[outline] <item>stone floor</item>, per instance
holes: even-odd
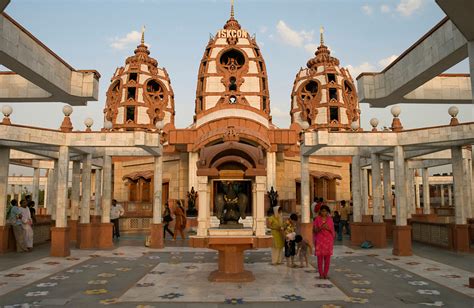
[[[312,267],[291,269],[284,266],[269,266],[270,251],[266,249],[250,251],[245,256],[246,268],[254,272],[256,282],[239,284],[225,283],[212,283],[207,280],[207,275],[216,268],[217,254],[213,250],[188,248],[185,241],[167,242],[167,248],[160,250],[149,249],[143,246],[144,238],[136,235],[123,237],[112,251],[95,251],[73,250],[70,258],[53,258],[48,256],[49,245],[36,247],[34,252],[21,254],[11,253],[0,256],[0,307],[101,307],[105,305],[120,307],[224,307],[235,305],[250,307],[390,307],[474,307],[474,289],[467,288],[468,276],[474,276],[474,254],[462,255],[421,245],[414,245],[415,255],[410,257],[394,257],[389,249],[372,249],[368,250],[354,249],[340,244],[336,246],[330,272],[330,280],[318,280],[315,268],[315,259],[311,258]]]

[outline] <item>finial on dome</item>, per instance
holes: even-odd
[[[142,28],[141,39],[141,44],[144,44],[145,42],[144,37],[145,31],[145,27],[143,24]]]
[[[324,45],[324,28],[322,25],[320,28],[320,44],[323,45]]]
[[[231,10],[230,17],[233,18],[234,18],[234,0],[231,0]]]

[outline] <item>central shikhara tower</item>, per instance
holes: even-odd
[[[249,34],[236,19],[232,5],[229,20],[209,39],[200,63],[197,79],[196,97],[194,102],[179,102],[188,106],[194,105],[195,114],[190,125],[185,128],[175,128],[174,94],[171,86],[170,77],[165,69],[158,66],[158,61],[150,56],[150,52],[143,39],[135,50],[135,54],[127,59],[124,66],[117,69],[111,81],[104,111],[105,120],[112,122],[112,131],[137,130],[157,130],[157,122],[163,137],[163,202],[168,202],[172,209],[179,200],[187,207],[187,194],[192,189],[197,192],[198,217],[189,219],[192,228],[196,228],[198,236],[206,237],[220,223],[216,217],[215,203],[218,195],[222,193],[222,183],[235,182],[239,189],[249,197],[247,209],[242,223],[255,236],[265,236],[265,216],[269,207],[267,193],[272,187],[279,192],[279,204],[287,212],[301,212],[301,184],[308,185],[310,198],[322,197],[329,202],[350,198],[350,157],[311,157],[308,164],[310,183],[301,183],[300,144],[299,136],[303,128],[322,130],[349,130],[352,122],[359,122],[360,113],[355,87],[349,72],[339,66],[339,60],[331,56],[322,38],[314,58],[309,59],[306,68],[299,71],[296,76],[289,105],[291,124],[290,128],[279,128],[272,123],[268,76],[264,59],[255,37]],[[114,198],[122,202],[128,202],[146,207],[151,204],[153,188],[153,158],[118,158],[114,159]],[[143,228],[149,223],[145,217],[130,224]],[[203,241],[192,245],[204,245]]]

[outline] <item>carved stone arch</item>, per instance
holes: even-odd
[[[159,121],[164,119],[165,115],[165,110],[168,109],[167,107],[169,99],[169,92],[161,80],[151,77],[146,80],[143,84],[143,98],[148,107],[147,113],[150,119],[150,124],[155,125]]]
[[[301,111],[300,115],[301,119],[307,121],[310,125],[314,125],[316,123],[316,119],[318,112],[318,107],[321,100],[322,93],[323,89],[321,84],[319,80],[315,79],[311,79],[302,83],[297,90],[295,96],[296,94],[297,102],[298,106]]]
[[[118,112],[117,111],[117,106],[120,104],[122,96],[122,79],[118,78],[112,82],[106,94],[107,99],[107,103],[104,111],[106,120],[110,121],[115,122],[116,117]]]

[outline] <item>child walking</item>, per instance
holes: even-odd
[[[295,240],[297,244],[297,255],[299,258],[300,263],[300,267],[308,267],[308,254],[311,246],[310,245],[305,239],[303,239],[301,235],[296,235]]]
[[[320,209],[319,214],[314,221],[313,226],[313,233],[316,239],[315,254],[317,256],[318,268],[319,274],[321,279],[328,279],[328,274],[330,263],[330,259],[333,252],[333,247],[335,235],[334,224],[332,219],[330,215],[330,210],[328,206],[324,205]]]

